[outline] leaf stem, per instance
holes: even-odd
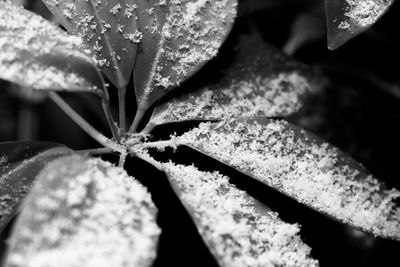
[[[151,157],[148,155],[141,153],[142,154],[136,153],[135,152],[134,156],[152,165],[159,170],[159,171],[164,172],[163,164],[155,160]]]
[[[98,69],[97,71],[102,83],[103,89],[104,94],[102,98],[102,106],[112,134],[113,138],[119,142],[120,142],[120,137],[118,127],[117,127],[112,115],[110,106],[110,102],[108,90],[105,83],[104,79]]]
[[[131,134],[137,132],[137,127],[138,129],[139,124],[144,116],[146,111],[146,110],[140,108],[138,109],[133,122],[131,126],[130,125],[129,133]]]
[[[118,166],[122,168],[124,167],[127,155],[127,153],[121,153],[120,155],[119,162]]]
[[[75,151],[77,153],[93,155],[101,155],[114,153],[114,150],[110,148],[104,147],[106,148],[89,149],[85,150],[81,150]]]
[[[126,87],[123,87],[118,89],[119,103],[119,124],[121,135],[124,135],[126,132],[126,99],[125,101],[126,93]]]
[[[112,133],[113,138],[119,142],[120,140],[120,136],[118,132],[118,129],[111,113],[110,104],[108,99],[103,98],[102,100],[102,104],[104,112],[108,122],[110,129]]]
[[[179,145],[174,139],[170,139],[172,140],[162,141],[151,142],[140,144],[140,148],[153,148],[157,149],[162,150],[168,147],[176,149],[175,148]]]
[[[110,148],[115,151],[122,153],[125,153],[125,150],[119,145],[113,141],[109,139],[98,131],[78,114],[75,110],[71,108],[71,106],[62,99],[57,93],[53,92],[49,92],[49,97],[68,115],[75,123],[79,125],[82,130],[83,130],[90,136],[99,143],[104,146]]]
[[[139,133],[144,134],[149,134],[153,131],[156,126],[158,126],[158,125],[151,122],[150,123],[146,125],[146,127]]]

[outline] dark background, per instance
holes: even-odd
[[[219,56],[191,79],[187,84],[207,79],[210,74],[221,70],[237,41],[237,35],[252,32],[259,32],[265,41],[281,49],[292,36],[292,26],[297,16],[312,8],[314,12],[314,24],[300,27],[301,34],[307,34],[307,30],[313,30],[313,39],[299,48],[293,55],[296,60],[309,64],[320,76],[321,91],[314,95],[301,113],[289,120],[318,135],[349,154],[362,163],[377,177],[386,183],[388,187],[400,188],[399,153],[400,147],[400,78],[398,64],[400,58],[398,32],[400,3],[395,2],[389,12],[372,28],[335,51],[327,50],[324,15],[321,0],[309,1],[277,0],[242,0],[240,4],[239,17],[232,33],[222,48]],[[321,266],[399,266],[397,258],[400,248],[399,242],[377,238],[342,225],[323,216],[213,160],[186,148],[180,148],[175,152],[153,153],[156,158],[162,160],[173,158],[176,162],[190,164],[194,162],[201,170],[218,170],[231,177],[234,184],[248,192],[279,213],[285,221],[302,225],[302,236],[305,242],[311,246],[313,256],[320,260]],[[159,209],[159,223],[163,231],[160,241],[159,255],[154,266],[214,266],[215,262],[202,241],[189,217],[169,186],[165,176],[148,164],[136,159],[128,159],[126,166],[127,170],[149,188]],[[62,143],[74,149],[96,148],[97,144],[88,137],[50,101],[41,95],[21,95],[14,86],[1,81],[2,95],[0,99],[0,142],[21,139],[42,140]],[[69,95],[64,98],[97,128],[109,135],[100,102],[89,94]],[[182,124],[166,125],[156,129],[153,139],[166,138],[173,132],[183,132],[197,125],[194,121]],[[28,8],[50,18],[48,12],[40,5],[40,1],[28,1]],[[132,89],[128,96],[128,112],[132,120],[136,106]],[[116,91],[111,89],[112,98],[116,104]],[[116,156],[106,156],[108,160],[117,161]]]

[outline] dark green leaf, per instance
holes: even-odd
[[[395,189],[388,190],[359,164],[333,147],[314,136],[286,122],[263,119],[256,119],[245,121],[235,121],[216,123],[203,123],[197,128],[177,138],[177,142],[190,146],[225,163],[312,208],[346,223],[379,236],[400,240],[400,208],[396,202],[400,196],[400,192]]]
[[[291,115],[300,109],[304,101],[311,90],[312,71],[304,65],[296,62],[277,49],[267,44],[259,37],[255,35],[243,35],[240,39],[237,49],[233,57],[232,62],[217,81],[210,82],[191,93],[170,101],[156,108],[149,124],[154,125],[187,120],[217,120],[241,117],[252,117],[256,116],[279,117]]]
[[[310,257],[310,249],[299,237],[300,227],[296,224],[289,224],[282,221],[276,214],[244,192],[238,189],[229,183],[229,178],[218,173],[201,172],[195,166],[185,166],[169,163],[164,165],[170,183],[195,223],[199,232],[220,266],[239,266],[243,267],[266,266],[318,266],[318,262]]]
[[[39,172],[45,167],[47,163],[56,158],[69,153],[70,150],[58,144],[41,142],[7,142],[5,143],[0,143],[0,232],[17,211],[20,203],[24,198],[31,188]]]
[[[143,33],[143,38],[140,44],[134,71],[134,78],[136,94],[140,109],[145,110],[161,97],[199,70],[206,62],[216,55],[219,48],[227,36],[233,24],[236,13],[237,0],[188,0],[164,1],[146,0],[139,4],[138,15],[139,30]]]
[[[10,242],[10,246],[5,266],[53,266],[60,262],[64,266],[114,266],[119,267],[126,266],[149,267],[156,256],[157,242],[160,231],[156,223],[156,209],[147,190],[133,178],[127,175],[125,171],[99,159],[88,159],[81,156],[70,156],[58,159],[49,164],[39,175],[38,180],[26,201],[26,206],[22,211],[16,223]]]
[[[45,20],[41,17],[35,14],[6,2],[0,2],[0,78],[13,82],[25,87],[40,90],[57,90],[94,92],[100,95],[103,95],[103,87],[99,73],[87,51],[82,48],[82,40],[78,37],[68,35],[56,26]]]
[[[65,0],[61,1],[57,0],[43,0],[49,9],[61,23],[70,33],[80,35],[91,50],[97,64],[102,70],[111,82],[118,88],[125,88],[129,81],[134,64],[137,45],[141,39],[142,33],[137,30],[136,23],[136,0],[119,1],[115,0]]]
[[[328,30],[328,48],[333,50],[338,48],[354,37],[368,29],[386,12],[393,2],[393,0],[325,0],[326,10],[326,15]]]

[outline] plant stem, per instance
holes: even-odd
[[[167,140],[169,141],[161,141],[151,142],[140,144],[140,148],[149,148],[164,149],[168,147],[175,148],[180,144],[178,144],[172,140]]]
[[[126,98],[125,100],[126,94],[126,87],[122,88],[119,88],[118,90],[119,102],[119,125],[121,133],[123,136],[126,132]]]
[[[157,126],[159,125],[150,122],[150,123],[146,125],[146,127],[139,133],[145,134],[149,134],[153,131],[156,126]]]
[[[146,110],[140,108],[138,109],[133,122],[129,130],[130,135],[131,134],[136,132],[140,122],[145,114]]]
[[[75,151],[77,153],[93,155],[102,155],[107,154],[114,153],[114,150],[110,148],[104,147],[106,148],[89,149],[85,150],[81,150]]]
[[[108,98],[103,98],[102,100],[102,104],[104,112],[108,122],[110,129],[112,133],[113,138],[119,142],[120,140],[120,136],[118,132],[118,129],[116,125],[112,116]]]
[[[120,142],[120,137],[118,127],[117,127],[112,115],[110,105],[110,100],[108,90],[104,79],[102,75],[98,69],[97,68],[97,72],[102,84],[102,90],[104,94],[102,98],[102,104],[104,112],[114,139]]]
[[[103,146],[108,147],[115,151],[122,153],[125,153],[125,150],[120,146],[114,142],[103,135],[99,132],[85,120],[62,99],[57,93],[53,92],[49,92],[49,97],[68,115],[75,123],[79,125],[81,129],[85,131],[86,133]]]
[[[121,153],[120,155],[119,162],[118,166],[122,168],[124,167],[127,155],[126,153]]]
[[[164,171],[163,164],[153,159],[152,157],[148,156],[149,155],[135,153],[134,156],[135,156],[140,159],[147,162],[152,165],[160,171],[162,172]]]

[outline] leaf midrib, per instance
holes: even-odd
[[[117,87],[120,89],[125,86],[126,82],[124,78],[121,70],[118,63],[112,54],[113,51],[109,36],[108,37],[107,31],[104,27],[96,8],[93,2],[93,0],[90,0],[89,3],[93,10],[94,15],[96,19],[99,23],[101,30],[101,32],[104,32],[103,37],[106,44],[107,49],[111,58],[112,64],[115,67],[113,68],[116,72],[118,83]]]

